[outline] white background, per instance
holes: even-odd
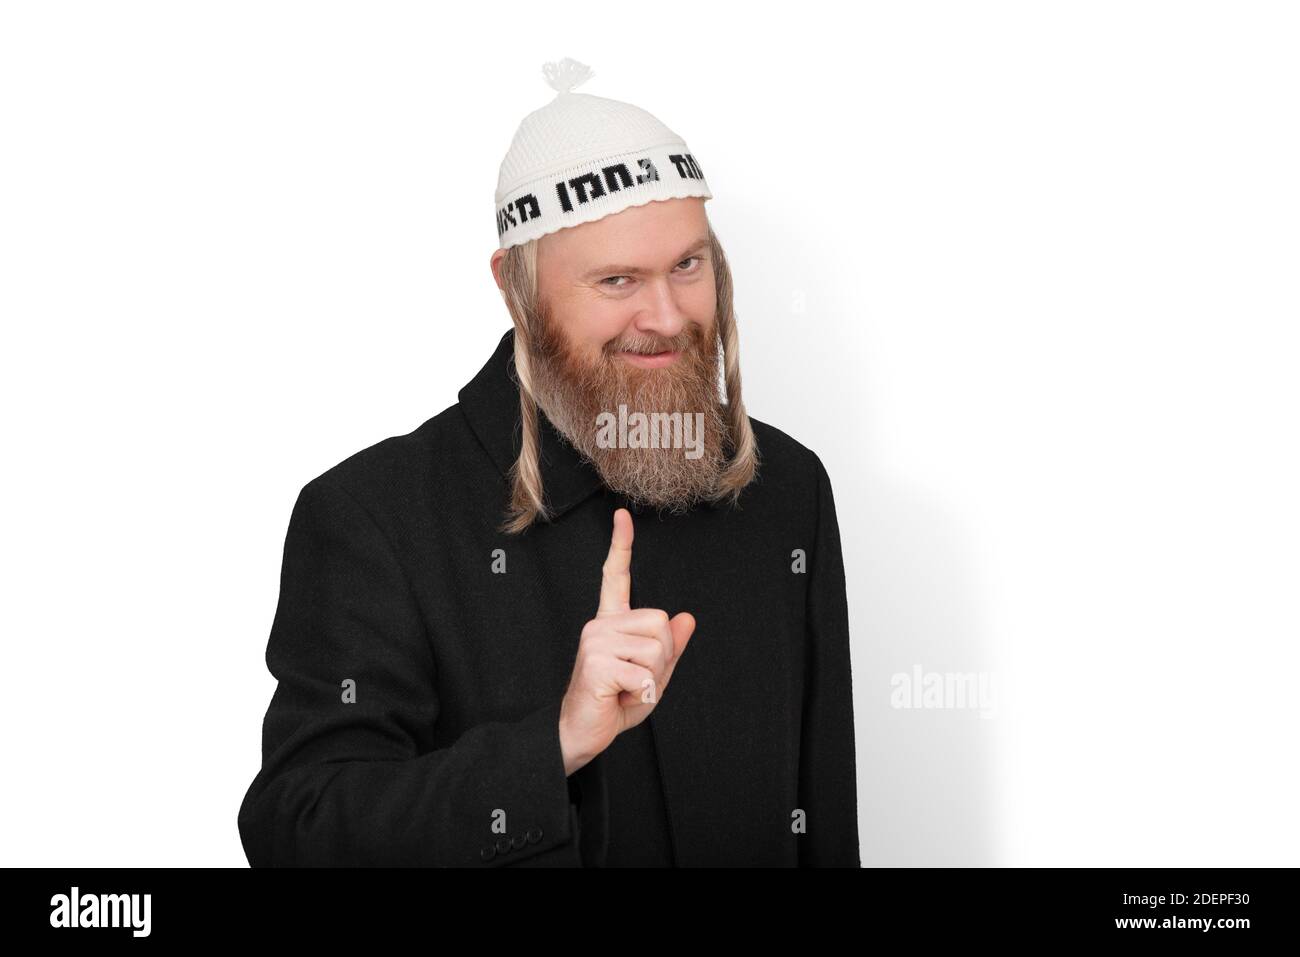
[[[3,864],[47,866],[244,865],[236,810],[260,763],[260,725],[275,684],[264,663],[289,512],[301,485],[357,450],[414,428],[452,403],[509,325],[489,272],[497,169],[521,117],[550,100],[540,64],[572,55],[596,71],[581,91],[636,103],[685,137],[715,192],[707,208],[735,271],[747,410],[816,450],[833,478],[844,544],[852,625],[863,865],[1295,865],[1300,456],[1297,452],[1300,226],[1300,16],[1287,3],[476,4],[225,3],[8,3],[0,8],[0,273],[5,451],[3,479]],[[995,677],[995,710],[892,708],[891,677],[925,671]]]

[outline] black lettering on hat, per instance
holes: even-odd
[[[624,186],[630,187],[634,185],[632,177],[625,164],[620,163],[602,168],[602,172],[607,187],[610,192],[616,192]]]
[[[569,197],[569,190],[573,191],[580,205],[605,195],[605,188],[597,174],[593,173],[586,173],[566,181],[560,181],[556,183],[556,188],[562,209],[566,212],[573,212],[573,206]]]
[[[636,177],[636,181],[638,185],[646,182],[657,181],[660,179],[657,169],[649,157],[644,157],[636,161],[643,172]]]
[[[635,161],[640,171],[634,178],[626,163],[619,163],[604,167],[598,173],[588,173],[554,184],[561,207],[564,212],[573,212],[575,207],[573,200],[576,196],[578,206],[606,195],[628,188],[659,180],[658,171],[648,156]]]
[[[698,179],[704,178],[702,171],[692,155],[688,154],[670,154],[669,159],[675,166],[681,178]]]
[[[528,220],[537,218],[541,215],[539,203],[534,195],[530,193],[519,197],[511,202],[503,209],[497,212],[497,224],[499,236],[510,228]],[[518,221],[513,215],[518,212]]]

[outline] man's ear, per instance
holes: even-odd
[[[496,249],[492,255],[490,263],[490,267],[496,284],[501,291],[504,292],[504,287],[500,272],[500,264],[507,251],[502,249]]]

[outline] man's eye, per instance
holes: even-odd
[[[697,265],[689,269],[682,270],[683,272],[692,273],[698,271],[699,265],[704,259],[700,256],[694,256],[686,258],[677,264],[679,268],[684,264],[694,261]],[[617,283],[617,280],[631,278],[626,276],[612,276],[599,280],[601,284],[607,285],[613,288],[622,288],[621,284]]]

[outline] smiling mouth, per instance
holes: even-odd
[[[676,351],[664,351],[650,354],[633,352],[625,350],[619,353],[627,361],[637,366],[653,368],[669,365],[676,360],[680,353]]]

